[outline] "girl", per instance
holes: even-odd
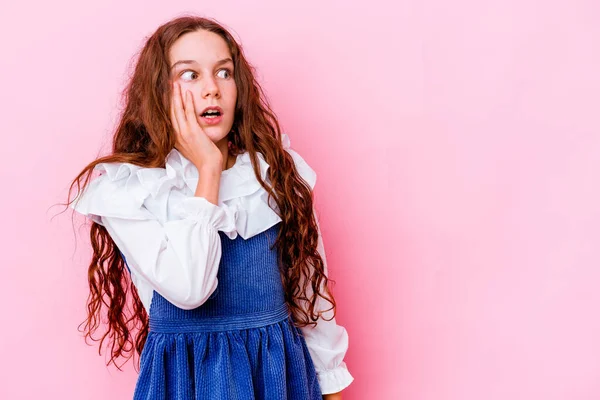
[[[290,148],[290,138],[280,132],[280,127],[240,47],[229,32],[213,20],[188,16],[163,24],[145,43],[125,94],[125,108],[115,133],[111,154],[91,162],[72,182],[68,196],[77,184],[77,196],[69,202],[72,208],[90,219],[93,254],[88,273],[90,292],[85,332],[90,339],[98,327],[103,305],[107,307],[108,330],[99,341],[109,338],[112,363],[119,357],[130,358],[134,347],[140,358],[140,368],[133,399],[298,399],[341,399],[340,391],[354,381],[343,360],[348,347],[348,333],[335,322],[335,301],[328,287],[326,259],[312,198],[316,175],[299,154]],[[91,180],[93,169],[102,173]],[[133,304],[128,308],[128,291]]]

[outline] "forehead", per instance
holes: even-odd
[[[230,58],[231,54],[227,44],[222,37],[215,33],[203,30],[191,32],[185,34],[176,40],[169,51],[169,66],[180,60],[194,60],[202,65],[214,63],[225,58]]]

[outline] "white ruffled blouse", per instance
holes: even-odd
[[[95,167],[103,173],[92,180],[71,205],[73,209],[105,227],[127,260],[133,282],[145,308],[148,312],[154,290],[181,309],[193,309],[204,303],[217,288],[217,275],[221,254],[220,230],[233,240],[239,235],[247,239],[268,229],[281,221],[274,200],[269,206],[267,193],[255,177],[248,152],[238,155],[234,166],[222,172],[217,206],[204,198],[194,196],[198,180],[198,172],[195,166],[174,148],[167,156],[165,168],[146,168],[127,163],[102,163]],[[309,326],[301,328],[317,372],[322,394],[335,393],[347,387],[354,380],[343,360],[348,348],[349,340],[346,329],[336,323],[335,318],[330,321],[320,318],[315,327]],[[291,149],[289,137],[282,133],[284,149],[290,153],[301,176],[313,188],[316,182],[316,173],[297,152]],[[259,152],[261,177],[268,183],[267,172],[269,166]],[[327,267],[322,237],[319,229],[318,251]],[[323,311],[331,306],[319,297],[316,308]],[[333,314],[331,310],[323,314],[329,320]]]

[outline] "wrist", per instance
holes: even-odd
[[[222,163],[218,162],[220,163],[207,163],[195,164],[196,167],[200,176],[217,176],[221,175],[222,171]]]

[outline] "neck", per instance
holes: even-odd
[[[220,150],[222,154],[222,170],[225,170],[229,168],[233,165],[235,157],[234,157],[229,153],[228,142],[227,137],[216,143],[217,146]]]

